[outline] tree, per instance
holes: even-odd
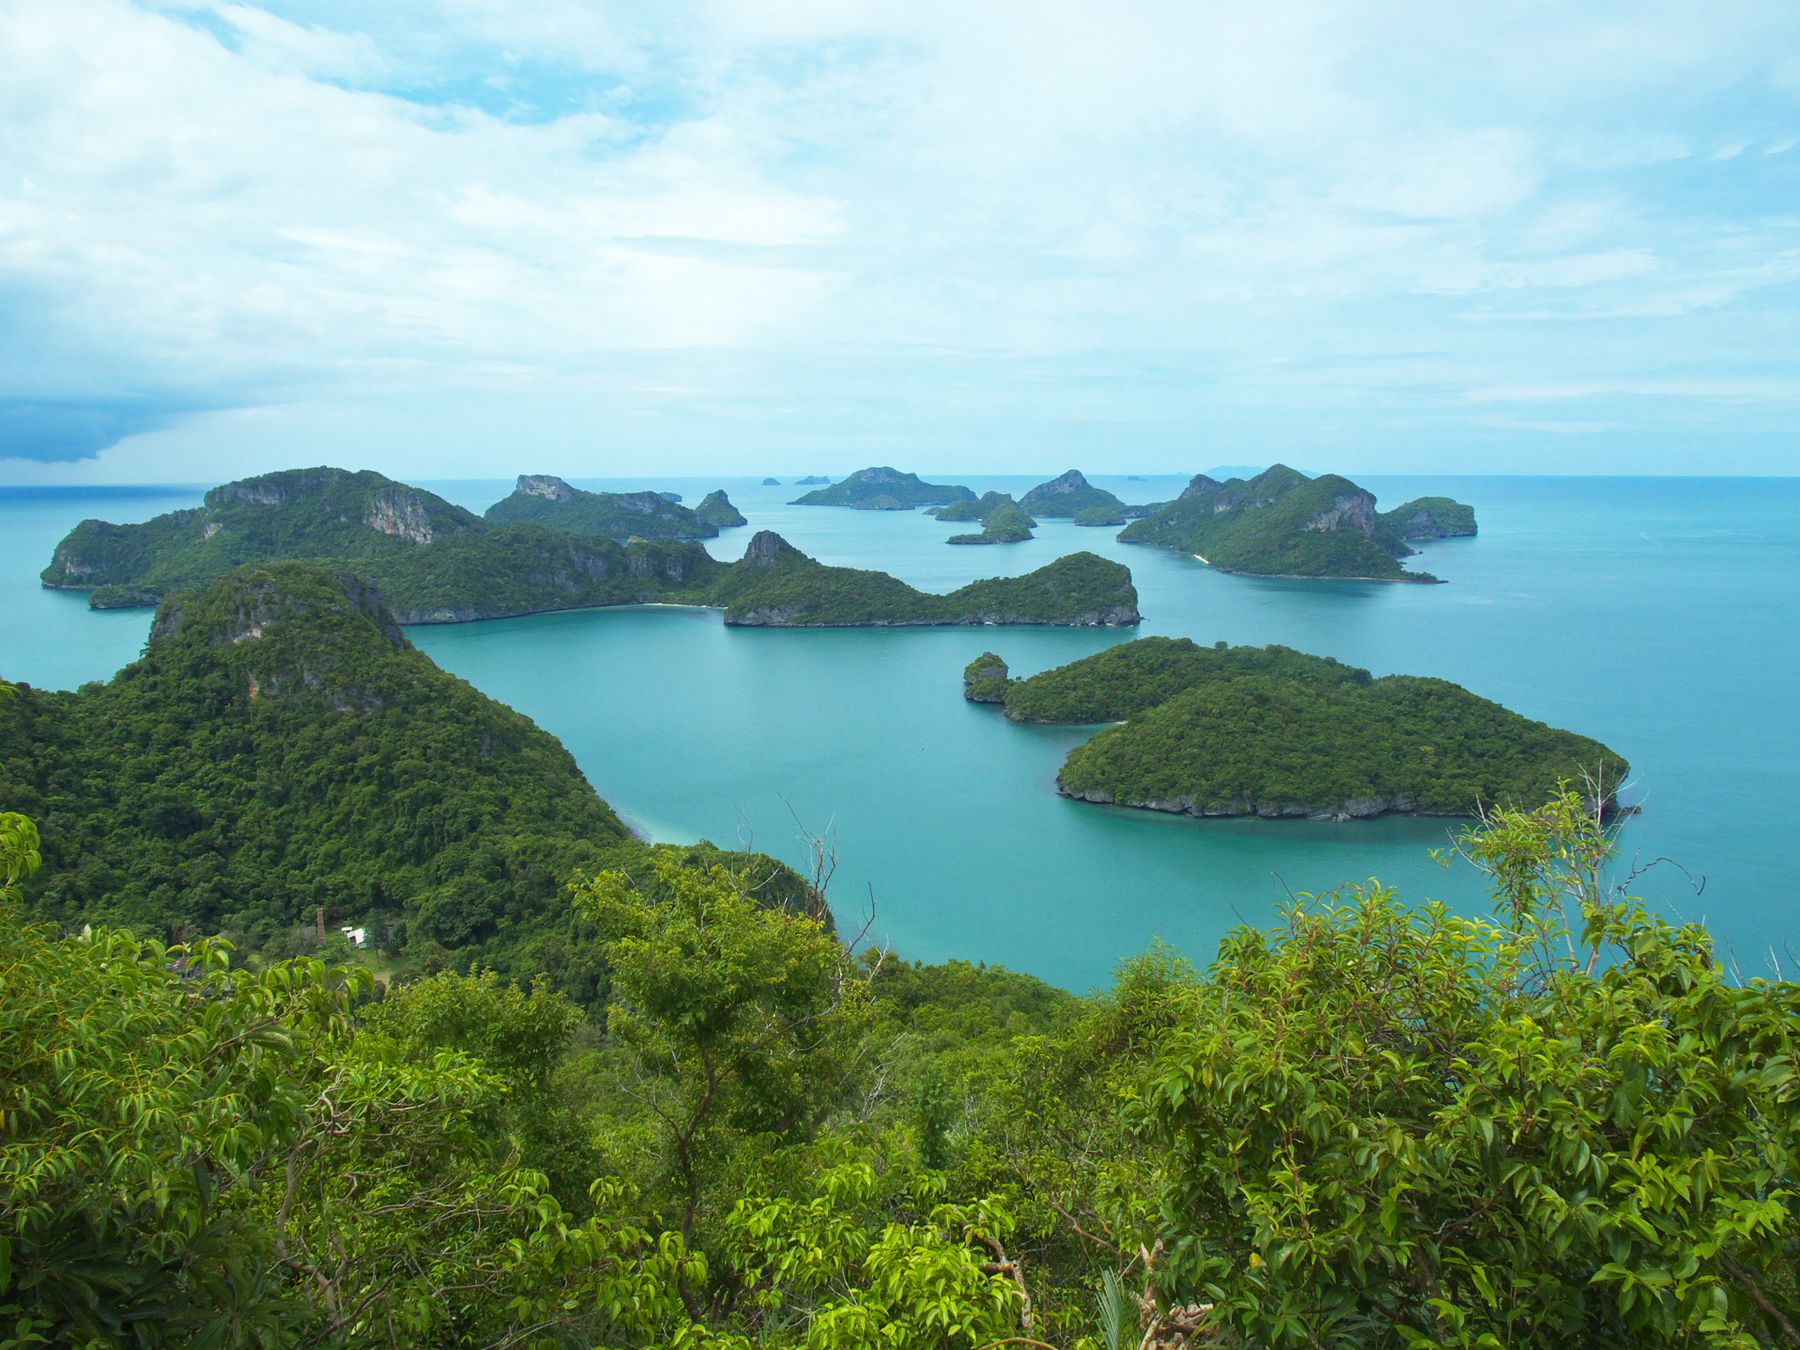
[[[758,904],[751,876],[718,865],[704,872],[657,857],[653,889],[641,889],[623,872],[605,872],[575,889],[577,906],[600,927],[613,987],[607,1029],[631,1064],[631,1092],[655,1121],[684,1241],[693,1242],[711,1182],[721,1178],[746,1140],[761,1136],[789,1141],[804,1138],[844,1096],[855,1067],[869,1003],[866,973],[819,920]],[[712,1207],[721,1217],[728,1200]]]
[[[1277,934],[1235,933],[1155,1057],[1139,1121],[1143,1135],[1168,1152],[1158,1272],[1166,1310],[1210,1304],[1207,1321],[1258,1345],[1800,1345],[1794,1176],[1800,1147],[1800,987],[1766,980],[1732,984],[1699,926],[1671,928],[1605,882],[1608,839],[1577,796],[1568,795],[1533,813],[1502,812],[1463,838],[1462,852],[1494,875],[1500,907],[1494,920],[1455,917],[1436,904],[1408,911],[1378,884],[1290,908]]]

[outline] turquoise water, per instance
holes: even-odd
[[[1052,792],[1054,771],[1083,730],[1017,727],[959,698],[962,665],[992,647],[1021,675],[1077,658],[1132,634],[1070,630],[763,631],[726,629],[711,611],[639,607],[409,631],[440,664],[531,716],[567,743],[600,793],[650,838],[746,843],[801,863],[804,831],[836,838],[835,907],[855,927],[874,898],[872,935],[910,956],[1000,962],[1078,989],[1104,983],[1115,963],[1160,936],[1204,963],[1231,925],[1266,922],[1282,897],[1378,876],[1408,895],[1478,905],[1477,879],[1430,861],[1450,832],[1445,821],[1206,822],[1070,803]],[[1182,556],[1116,544],[1112,532],[1050,522],[1026,545],[950,549],[946,527],[923,515],[786,507],[799,490],[742,480],[595,480],[585,486],[673,488],[691,501],[722,484],[752,522],[710,544],[716,556],[735,557],[755,528],[774,528],[824,562],[878,567],[937,591],[982,575],[1023,572],[1080,547],[1130,564],[1146,620],[1139,633],[1296,646],[1376,670],[1446,676],[1528,715],[1601,738],[1632,760],[1639,814],[1622,831],[1627,858],[1674,858],[1694,876],[1659,866],[1638,887],[1664,908],[1706,922],[1752,974],[1799,938],[1787,834],[1800,809],[1800,714],[1793,699],[1800,633],[1800,480],[1432,478],[1365,479],[1387,505],[1429,490],[1472,501],[1482,521],[1479,539],[1429,544],[1417,563],[1451,583],[1441,587],[1263,581],[1219,575]],[[0,596],[9,637],[0,675],[58,687],[106,676],[138,651],[147,613],[97,614],[34,581],[57,538],[82,516],[134,520],[198,500],[199,489],[0,490]],[[1094,477],[1129,501],[1170,497],[1182,479]],[[511,488],[498,482],[428,484],[478,510]],[[968,478],[970,486],[1020,492],[1034,479]]]

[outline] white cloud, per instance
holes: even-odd
[[[970,398],[1003,419],[1165,424],[1201,400],[1343,421],[1362,406],[1426,420],[1458,417],[1462,392],[1597,386],[1628,397],[1634,362],[1778,360],[1781,325],[1712,326],[1709,316],[1797,280],[1791,226],[1747,191],[1725,206],[1689,189],[1682,175],[1776,173],[1784,104],[1732,118],[1679,110],[1671,94],[1731,88],[1755,70],[1771,90],[1800,16],[1778,7],[1599,15],[1546,5],[1495,15],[1323,4],[915,0],[691,0],[663,5],[406,0],[375,6],[210,0],[10,0],[0,22],[0,340],[19,356],[0,369],[0,397],[84,397],[112,389],[205,406],[418,407],[450,390],[504,391],[513,412],[554,401],[713,432],[713,419],[803,419],[821,435],[877,408],[896,436],[938,437],[934,408]],[[1361,358],[1404,347],[1433,351],[1431,368]],[[135,446],[165,456],[185,434],[177,425]]]

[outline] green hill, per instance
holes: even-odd
[[[483,517],[492,525],[530,523],[573,534],[626,540],[631,538],[684,540],[717,537],[719,526],[658,492],[609,493],[580,490],[552,475],[519,475],[514,493],[489,507]]]
[[[1122,542],[1153,544],[1188,552],[1220,570],[1253,575],[1409,581],[1435,581],[1428,573],[1404,570],[1397,560],[1412,553],[1393,522],[1375,512],[1374,494],[1335,474],[1309,478],[1286,466],[1276,465],[1253,478],[1220,482],[1198,475],[1175,502],[1125,528],[1118,536]]]
[[[1009,681],[997,656],[979,676],[985,701],[1001,701],[1012,720],[1077,723],[1120,722],[1069,753],[1058,777],[1059,792],[1085,800],[1202,816],[1367,817],[1391,812],[1467,816],[1498,805],[1532,810],[1557,794],[1560,784],[1599,781],[1607,810],[1628,772],[1628,763],[1601,743],[1523,717],[1447,681],[1406,676],[1371,677],[1369,672],[1284,648],[1204,648],[1185,639],[1144,638],[1027,679]]]
[[[867,510],[910,510],[921,506],[942,505],[976,498],[968,487],[925,483],[917,475],[882,466],[860,469],[839,482],[803,495],[790,504],[816,506],[841,506]]]
[[[1019,504],[1027,513],[1044,518],[1072,518],[1084,511],[1098,507],[1107,508],[1122,517],[1126,505],[1112,493],[1093,487],[1078,470],[1070,470],[1056,478],[1038,485],[1025,494]]]
[[[38,820],[48,864],[26,894],[35,909],[63,923],[125,923],[172,940],[224,931],[247,951],[279,955],[312,949],[319,910],[329,931],[354,923],[393,960],[415,964],[486,964],[522,978],[542,970],[577,997],[594,998],[603,980],[590,943],[575,928],[562,886],[573,871],[620,865],[641,869],[653,851],[634,840],[559,743],[527,719],[446,672],[409,644],[376,590],[356,576],[298,563],[250,565],[160,606],[143,657],[108,682],[70,693],[19,688],[0,702],[0,802]],[[766,872],[791,902],[798,878],[770,863]]]

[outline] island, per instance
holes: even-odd
[[[732,503],[723,489],[709,492],[694,510],[699,520],[718,529],[744,526],[749,522]]]
[[[840,506],[863,510],[911,510],[921,506],[940,505],[975,499],[975,494],[968,487],[926,483],[913,473],[904,473],[891,467],[878,466],[858,470],[839,482],[807,493],[789,504],[813,506]]]
[[[1478,533],[1475,513],[1471,506],[1443,496],[1428,496],[1414,499],[1390,511],[1381,513],[1379,520],[1405,541],[1420,541],[1474,536]]]
[[[1058,792],[1078,800],[1207,817],[1362,819],[1391,813],[1469,817],[1497,807],[1534,809],[1568,786],[1588,792],[1593,810],[1619,812],[1617,789],[1630,772],[1627,761],[1600,742],[1528,719],[1446,680],[1399,675],[1376,678],[1364,670],[1283,647],[1204,647],[1187,640],[1147,636],[1026,679],[1008,679],[1002,659],[988,652],[965,670],[964,697],[1003,706],[1010,721],[1080,724],[1116,723],[1069,753],[1057,777]]]
[[[1083,508],[1075,513],[1072,519],[1074,525],[1086,527],[1108,527],[1121,526],[1127,524],[1129,508],[1117,507],[1105,505],[1095,505]]]
[[[808,475],[795,480],[795,485],[810,486],[827,484],[831,481],[828,477],[821,475]]]
[[[1086,552],[1069,555],[1021,576],[976,581],[943,595],[919,591],[884,573],[823,565],[801,553],[771,531],[755,535],[745,554],[710,590],[713,602],[724,606],[727,625],[770,627],[876,627],[985,625],[1128,626],[1140,622],[1136,593],[1128,568]]]
[[[976,703],[1003,704],[1009,684],[1009,668],[1002,658],[990,651],[983,653],[964,668],[964,699]]]
[[[681,504],[679,495],[649,491],[630,493],[593,492],[574,487],[552,475],[519,475],[513,494],[489,507],[483,517],[493,525],[531,523],[573,534],[619,539],[693,539],[717,537],[718,527]]]
[[[1073,518],[1085,510],[1098,507],[1107,508],[1122,520],[1125,504],[1112,493],[1093,487],[1080,471],[1071,469],[1058,477],[1038,485],[1025,494],[1019,503],[1022,509],[1035,516],[1047,518]]]
[[[1218,481],[1205,475],[1196,476],[1173,503],[1127,526],[1117,537],[1123,542],[1158,545],[1188,553],[1217,570],[1253,576],[1415,582],[1436,582],[1429,573],[1404,569],[1398,560],[1413,554],[1399,523],[1377,513],[1374,494],[1335,474],[1310,477],[1279,463],[1250,478]],[[1468,513],[1469,527],[1473,529],[1473,510],[1442,499],[1434,499]]]
[[[510,980],[546,973],[553,984],[586,1001],[604,989],[605,970],[568,904],[563,882],[570,874],[620,866],[647,876],[655,853],[704,865],[736,859],[710,846],[657,850],[635,840],[554,736],[440,668],[410,644],[374,586],[353,574],[296,562],[241,567],[196,590],[172,594],[157,611],[143,655],[108,682],[65,693],[16,686],[0,700],[0,799],[39,821],[46,865],[26,895],[35,910],[64,924],[127,923],[153,934],[227,933],[239,951],[275,959],[314,949],[317,929],[352,923],[393,962],[493,968]],[[769,901],[812,910],[804,883],[782,865],[758,858]]]
[[[62,540],[41,576],[45,587],[88,590],[94,608],[152,605],[175,591],[204,585],[247,563],[310,561],[371,579],[401,623],[450,623],[575,608],[657,603],[722,607],[726,624],[760,627],[957,625],[966,623],[1112,625],[1139,621],[1129,569],[1087,553],[1072,554],[1024,576],[976,582],[944,597],[921,592],[884,573],[823,566],[766,530],[754,536],[740,562],[721,562],[692,540],[613,539],[572,534],[529,523],[495,525],[426,491],[372,473],[322,468],[265,474],[212,489],[201,508],[174,512],[135,526],[84,520]]]
[[[780,480],[773,477],[765,477],[762,481],[762,486],[780,486]]]
[[[981,533],[968,533],[951,536],[945,541],[954,545],[984,545],[1021,542],[1032,538],[1037,522],[1024,512],[1008,493],[987,492],[978,500],[963,500],[927,511],[944,522],[979,521],[983,526]]]

